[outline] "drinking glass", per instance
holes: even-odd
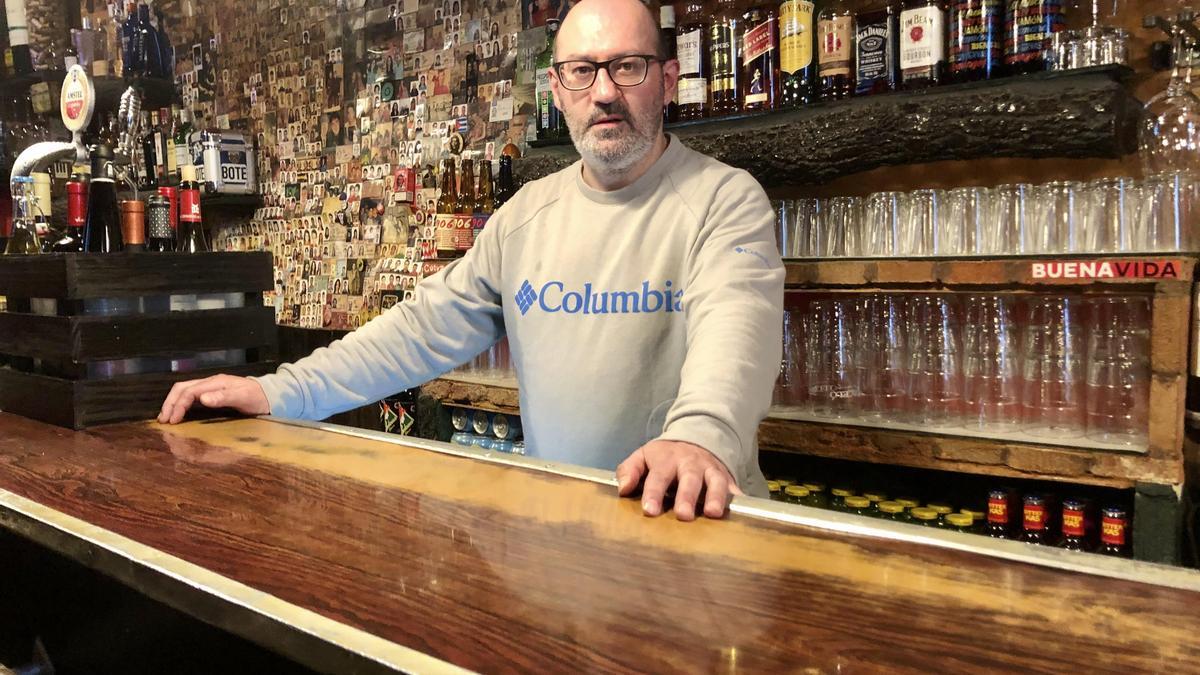
[[[916,257],[934,256],[938,208],[938,191],[926,189],[909,192],[902,202],[901,255]]]
[[[853,257],[859,255],[858,236],[861,219],[861,199],[854,197],[835,197],[827,200],[827,210],[825,215],[824,248],[824,255],[830,257]]]
[[[859,341],[856,361],[862,390],[862,406],[867,417],[879,420],[896,420],[902,416],[907,395],[906,330],[902,295],[876,294],[866,298],[860,315],[863,337]]]
[[[776,384],[775,404],[785,407],[803,407],[808,398],[808,390],[804,344],[805,336],[805,326],[804,311],[800,309],[789,309],[784,312],[783,340],[784,339],[780,374]]]
[[[851,311],[854,301],[847,299],[829,299],[814,302],[815,327],[819,335],[814,353],[810,353],[810,393],[814,414],[833,419],[851,418],[855,415],[860,389],[856,381],[857,371],[854,365],[854,350]]]
[[[778,248],[782,258],[790,257],[794,244],[793,240],[794,232],[794,211],[791,207],[791,203],[787,200],[772,200],[772,206],[776,216],[776,236]]]
[[[1005,431],[1015,429],[1019,424],[1021,416],[1018,355],[1018,330],[1015,318],[1013,297],[1008,295],[970,295],[965,300],[965,321],[963,325],[964,416],[967,427],[984,431]]]
[[[1029,199],[1028,215],[1029,219],[1026,225],[1023,252],[1029,254],[1055,254],[1075,252],[1079,251],[1076,236],[1076,215],[1075,196],[1080,184],[1071,182],[1055,182],[1046,184],[1033,186]]]
[[[1091,304],[1094,325],[1089,333],[1087,361],[1087,405],[1086,410],[1087,436],[1093,440],[1130,446],[1145,446],[1148,427],[1150,369],[1149,358],[1149,300],[1143,297],[1120,296],[1092,299]]]
[[[1080,302],[1077,298],[1051,296],[1030,299],[1024,333],[1022,376],[1024,381],[1024,420],[1029,433],[1045,437],[1068,438],[1083,434],[1084,362]]]
[[[1133,250],[1131,233],[1126,218],[1126,206],[1129,180],[1124,178],[1112,178],[1090,182],[1080,190],[1076,203],[1079,214],[1078,221],[1084,251],[1088,253],[1119,253]]]
[[[945,193],[944,206],[940,211],[941,223],[940,228],[943,255],[972,255],[992,253],[992,251],[980,251],[989,232],[995,229],[995,223],[990,220],[990,209],[991,193],[987,188],[977,187],[966,187],[949,190]]]
[[[862,255],[869,257],[890,257],[896,255],[900,228],[900,214],[901,192],[879,192],[869,195],[864,204],[863,221]]]
[[[818,240],[819,232],[819,200],[810,198],[795,200],[793,211],[796,223],[796,233],[793,241],[795,247],[794,256],[799,257],[812,257],[820,255],[820,248]]]
[[[914,296],[909,303],[908,403],[914,423],[953,427],[958,421],[962,398],[960,335],[961,328],[953,296],[944,295]]]
[[[992,214],[990,218],[996,229],[991,231],[986,239],[986,251],[981,250],[981,254],[1014,255],[1024,252],[1024,239],[1028,214],[1028,194],[1031,186],[1024,184],[1004,184],[992,189]]]

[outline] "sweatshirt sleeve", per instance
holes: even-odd
[[[753,475],[757,428],[768,411],[781,357],[784,272],[774,235],[774,215],[762,187],[746,172],[739,172],[718,189],[693,250],[687,286],[682,305],[685,314],[687,348],[678,395],[667,415],[661,439],[690,442],[706,449],[720,459],[743,488],[747,477]]]
[[[499,217],[503,213],[498,211],[466,256],[419,284],[414,299],[398,304],[345,337],[292,364],[283,364],[274,374],[256,378],[266,394],[272,415],[289,418],[323,419],[335,413],[365,405],[427,381],[467,361],[503,336],[504,328],[500,296],[501,240]]]

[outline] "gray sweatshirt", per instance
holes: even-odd
[[[768,409],[780,362],[784,272],[774,237],[774,216],[764,191],[750,175],[695,152],[672,136],[665,154],[635,184],[607,193],[590,188],[582,179],[581,163],[526,185],[493,216],[467,255],[421,283],[414,300],[397,305],[341,340],[259,380],[277,417],[320,419],[423,383],[465,362],[507,334],[518,375],[523,428],[530,456],[611,470],[643,444],[656,438],[692,442],[720,458],[745,492],[766,496],[766,486],[758,465],[756,430]]]

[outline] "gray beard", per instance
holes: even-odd
[[[569,131],[575,147],[583,160],[594,172],[609,175],[618,175],[628,172],[651,152],[661,131],[661,115],[655,114],[647,119],[627,119],[628,129],[608,130],[590,130],[587,125],[591,118],[580,121],[567,118]],[[615,144],[601,143],[601,141],[618,140]]]

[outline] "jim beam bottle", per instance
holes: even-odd
[[[962,82],[988,79],[997,75],[1003,59],[1003,45],[1004,5],[1003,0],[951,0],[949,18],[949,59],[950,77],[953,81]]]
[[[435,225],[435,237],[437,254],[439,258],[454,258],[457,254],[457,249],[455,245],[455,219],[458,203],[456,190],[455,169],[455,163],[453,158],[448,158],[443,161],[440,185],[441,192],[436,206]]]
[[[711,25],[702,0],[687,0],[683,5],[676,31],[676,56],[681,67],[678,84],[678,120],[702,119],[709,114],[709,79],[710,71],[709,58],[710,54],[706,41]]]
[[[814,3],[807,0],[785,0],[779,6],[781,89],[781,107],[794,107],[811,103],[815,98],[815,88],[817,76],[814,54],[815,33],[814,18]]]
[[[779,80],[778,17],[773,0],[759,0],[761,4],[752,5],[743,13],[741,106],[744,111],[762,111],[776,109],[779,93]]]
[[[709,53],[712,73],[710,81],[710,111],[712,116],[720,116],[738,113],[740,109],[739,95],[741,74],[740,61],[741,14],[737,0],[717,0],[715,16],[709,32]]]
[[[900,61],[902,85],[904,89],[919,89],[940,84],[946,79],[946,11],[940,0],[905,0],[900,17]]]
[[[869,95],[892,91],[897,88],[899,76],[899,14],[898,7],[891,2],[872,6],[856,15],[855,27],[856,58],[855,62],[856,80],[855,95]]]
[[[833,0],[821,10],[818,20],[818,70],[821,98],[827,100],[841,99],[850,96],[854,82],[853,66],[854,46],[853,15],[848,2],[844,0]]]

